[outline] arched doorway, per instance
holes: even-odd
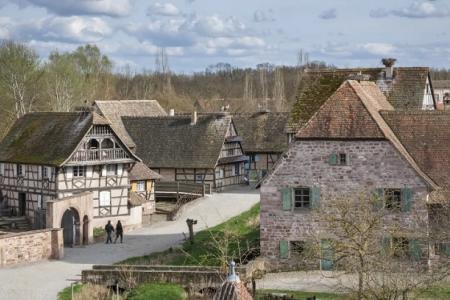
[[[89,243],[89,221],[88,216],[85,215],[83,218],[83,243],[84,245],[88,245]]]
[[[72,208],[68,208],[64,213],[61,222],[61,226],[63,229],[63,234],[64,246],[67,246],[71,247],[75,245],[79,244],[80,233],[79,230],[80,224],[80,220],[79,215],[76,209]]]

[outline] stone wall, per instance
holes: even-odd
[[[64,253],[62,229],[46,229],[44,230],[38,230],[19,233],[11,233],[0,235],[0,267],[19,264],[34,262],[49,259],[58,259],[62,258]]]
[[[412,209],[408,212],[397,212],[387,216],[386,222],[393,220],[400,221],[405,228],[412,229],[427,220],[426,198],[428,193],[427,188],[424,182],[389,142],[381,141],[297,141],[293,143],[287,153],[287,157],[280,162],[264,182],[261,188],[261,254],[269,261],[273,268],[288,268],[293,262],[288,258],[280,259],[280,241],[297,241],[305,240],[313,234],[322,234],[326,237],[327,233],[323,231],[323,227],[320,223],[320,218],[309,210],[297,211],[283,211],[282,206],[282,200],[281,189],[289,187],[316,187],[320,189],[320,207],[326,207],[326,202],[341,197],[358,196],[362,192],[370,192],[378,188],[410,188],[413,193]],[[339,166],[329,164],[329,156],[333,153],[347,153],[349,157],[349,165]]]

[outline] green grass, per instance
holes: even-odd
[[[334,294],[328,293],[303,292],[299,291],[295,291],[273,290],[257,290],[256,299],[254,300],[259,300],[264,299],[264,296],[272,293],[273,294],[284,294],[288,296],[289,297],[293,296],[293,299],[298,300],[304,300],[308,298],[309,297],[316,296],[316,300],[333,300],[346,299],[345,295]]]
[[[252,255],[259,254],[259,238],[260,234],[259,227],[259,218],[260,206],[257,204],[247,211],[217,226],[199,232],[194,236],[194,245],[187,241],[179,248],[174,248],[161,252],[139,257],[132,257],[117,264],[129,264],[133,265],[142,264],[187,265],[222,266],[231,259],[238,261],[245,256],[249,249],[252,249]],[[219,252],[223,251],[225,255]]]
[[[58,300],[71,300],[72,293],[72,289],[70,285],[69,287],[64,288],[63,290],[58,293]],[[74,294],[78,293],[82,290],[80,289],[84,286],[81,284],[74,284]]]
[[[161,283],[147,283],[149,284],[144,284],[132,290],[128,295],[127,300],[145,300],[149,299],[156,300],[181,300],[185,299],[185,292],[181,286],[173,284]]]
[[[448,285],[439,285],[441,286],[437,286],[423,290],[417,293],[417,298],[420,299],[434,299],[439,300],[450,299],[450,286]]]

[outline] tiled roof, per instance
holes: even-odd
[[[367,75],[370,81],[376,82],[383,91],[389,102],[397,109],[412,109],[417,108],[421,110],[426,82],[429,72],[429,68],[421,67],[400,67],[394,69],[394,77],[393,82],[385,81],[383,72],[385,68],[365,68],[322,70],[311,70],[304,73],[298,89],[297,99],[293,106],[287,128],[288,132],[295,133],[301,126],[307,122],[310,118],[344,81],[352,77]]]
[[[390,141],[391,143],[424,181],[430,186],[434,188],[439,187],[436,183],[428,174],[427,170],[415,160],[415,156],[414,152],[409,152],[408,148],[402,142],[400,136],[400,132],[392,129],[381,115],[380,111],[384,110],[386,115],[395,114],[392,106],[374,83],[365,81],[360,82],[352,80],[348,80],[342,84],[340,88],[335,92],[315,114],[299,131],[296,136],[299,139],[385,139]]]
[[[213,168],[216,166],[227,131],[232,122],[231,116],[222,114],[211,114],[207,115],[199,115],[196,125],[191,125],[191,116],[145,117],[122,117],[126,129],[136,144],[136,152],[143,160],[146,164],[152,168]]]
[[[450,188],[450,112],[444,111],[382,111],[381,115],[416,162],[421,169],[426,173],[439,185],[444,188]]]
[[[288,119],[288,113],[266,112],[257,112],[259,113],[247,114],[233,114],[233,120],[239,135],[243,140],[242,145],[245,152],[273,152],[275,153],[287,151],[288,142],[285,130]]]
[[[140,162],[139,162],[135,164],[134,165],[130,171],[129,178],[130,176],[130,181],[146,180],[155,179],[161,179],[162,177],[161,175],[147,167],[144,163]]]
[[[432,82],[434,90],[435,89],[450,89],[450,80],[434,80]]]
[[[125,116],[132,117],[166,116],[167,114],[156,100],[96,100],[94,106],[98,111],[110,121],[115,131],[127,145],[127,146],[132,148],[136,146],[128,134],[124,127],[121,117]]]
[[[0,144],[0,161],[3,161],[28,164],[39,164],[60,166],[67,159],[68,159],[88,130],[92,126],[95,114],[86,112],[68,113],[41,112],[27,114],[17,120],[9,132]]]

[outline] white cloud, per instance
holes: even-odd
[[[276,20],[274,16],[274,11],[271,9],[270,9],[266,11],[260,10],[256,10],[254,13],[253,17],[253,21],[257,23],[268,22],[273,22]]]
[[[320,18],[325,20],[334,19],[337,17],[337,10],[334,8],[326,10],[322,11],[319,15],[319,19]]]
[[[386,17],[390,15],[407,18],[437,18],[450,17],[450,9],[446,7],[438,7],[435,3],[427,1],[415,1],[409,6],[404,8],[391,10],[387,10],[382,8],[380,9],[373,10],[370,12],[370,16],[375,18],[379,18]]]
[[[382,56],[394,54],[396,50],[396,47],[390,44],[384,43],[367,43],[361,46],[361,48],[365,50],[370,54]]]
[[[241,22],[234,17],[221,18],[220,16],[216,15],[206,17],[202,18],[195,18],[187,23],[186,25],[191,28],[196,32],[201,35],[210,36],[229,36],[245,30],[246,26]]]
[[[174,4],[170,3],[161,3],[157,2],[153,4],[148,7],[147,11],[147,15],[150,16],[154,15],[167,16],[176,16],[180,15],[180,11]]]
[[[82,15],[104,15],[114,17],[120,17],[127,16],[130,14],[132,6],[132,0],[25,0],[13,1],[9,0],[13,3],[21,5],[30,5],[45,8],[47,11],[55,13],[59,15],[67,16]]]
[[[13,25],[13,23],[11,19],[6,17],[0,17],[0,39],[10,39],[11,37],[11,28]]]
[[[25,40],[56,41],[70,43],[88,43],[99,42],[112,33],[112,30],[108,24],[100,18],[96,17],[87,17],[73,16],[71,17],[46,17],[34,22],[16,24],[14,27],[15,35]]]

